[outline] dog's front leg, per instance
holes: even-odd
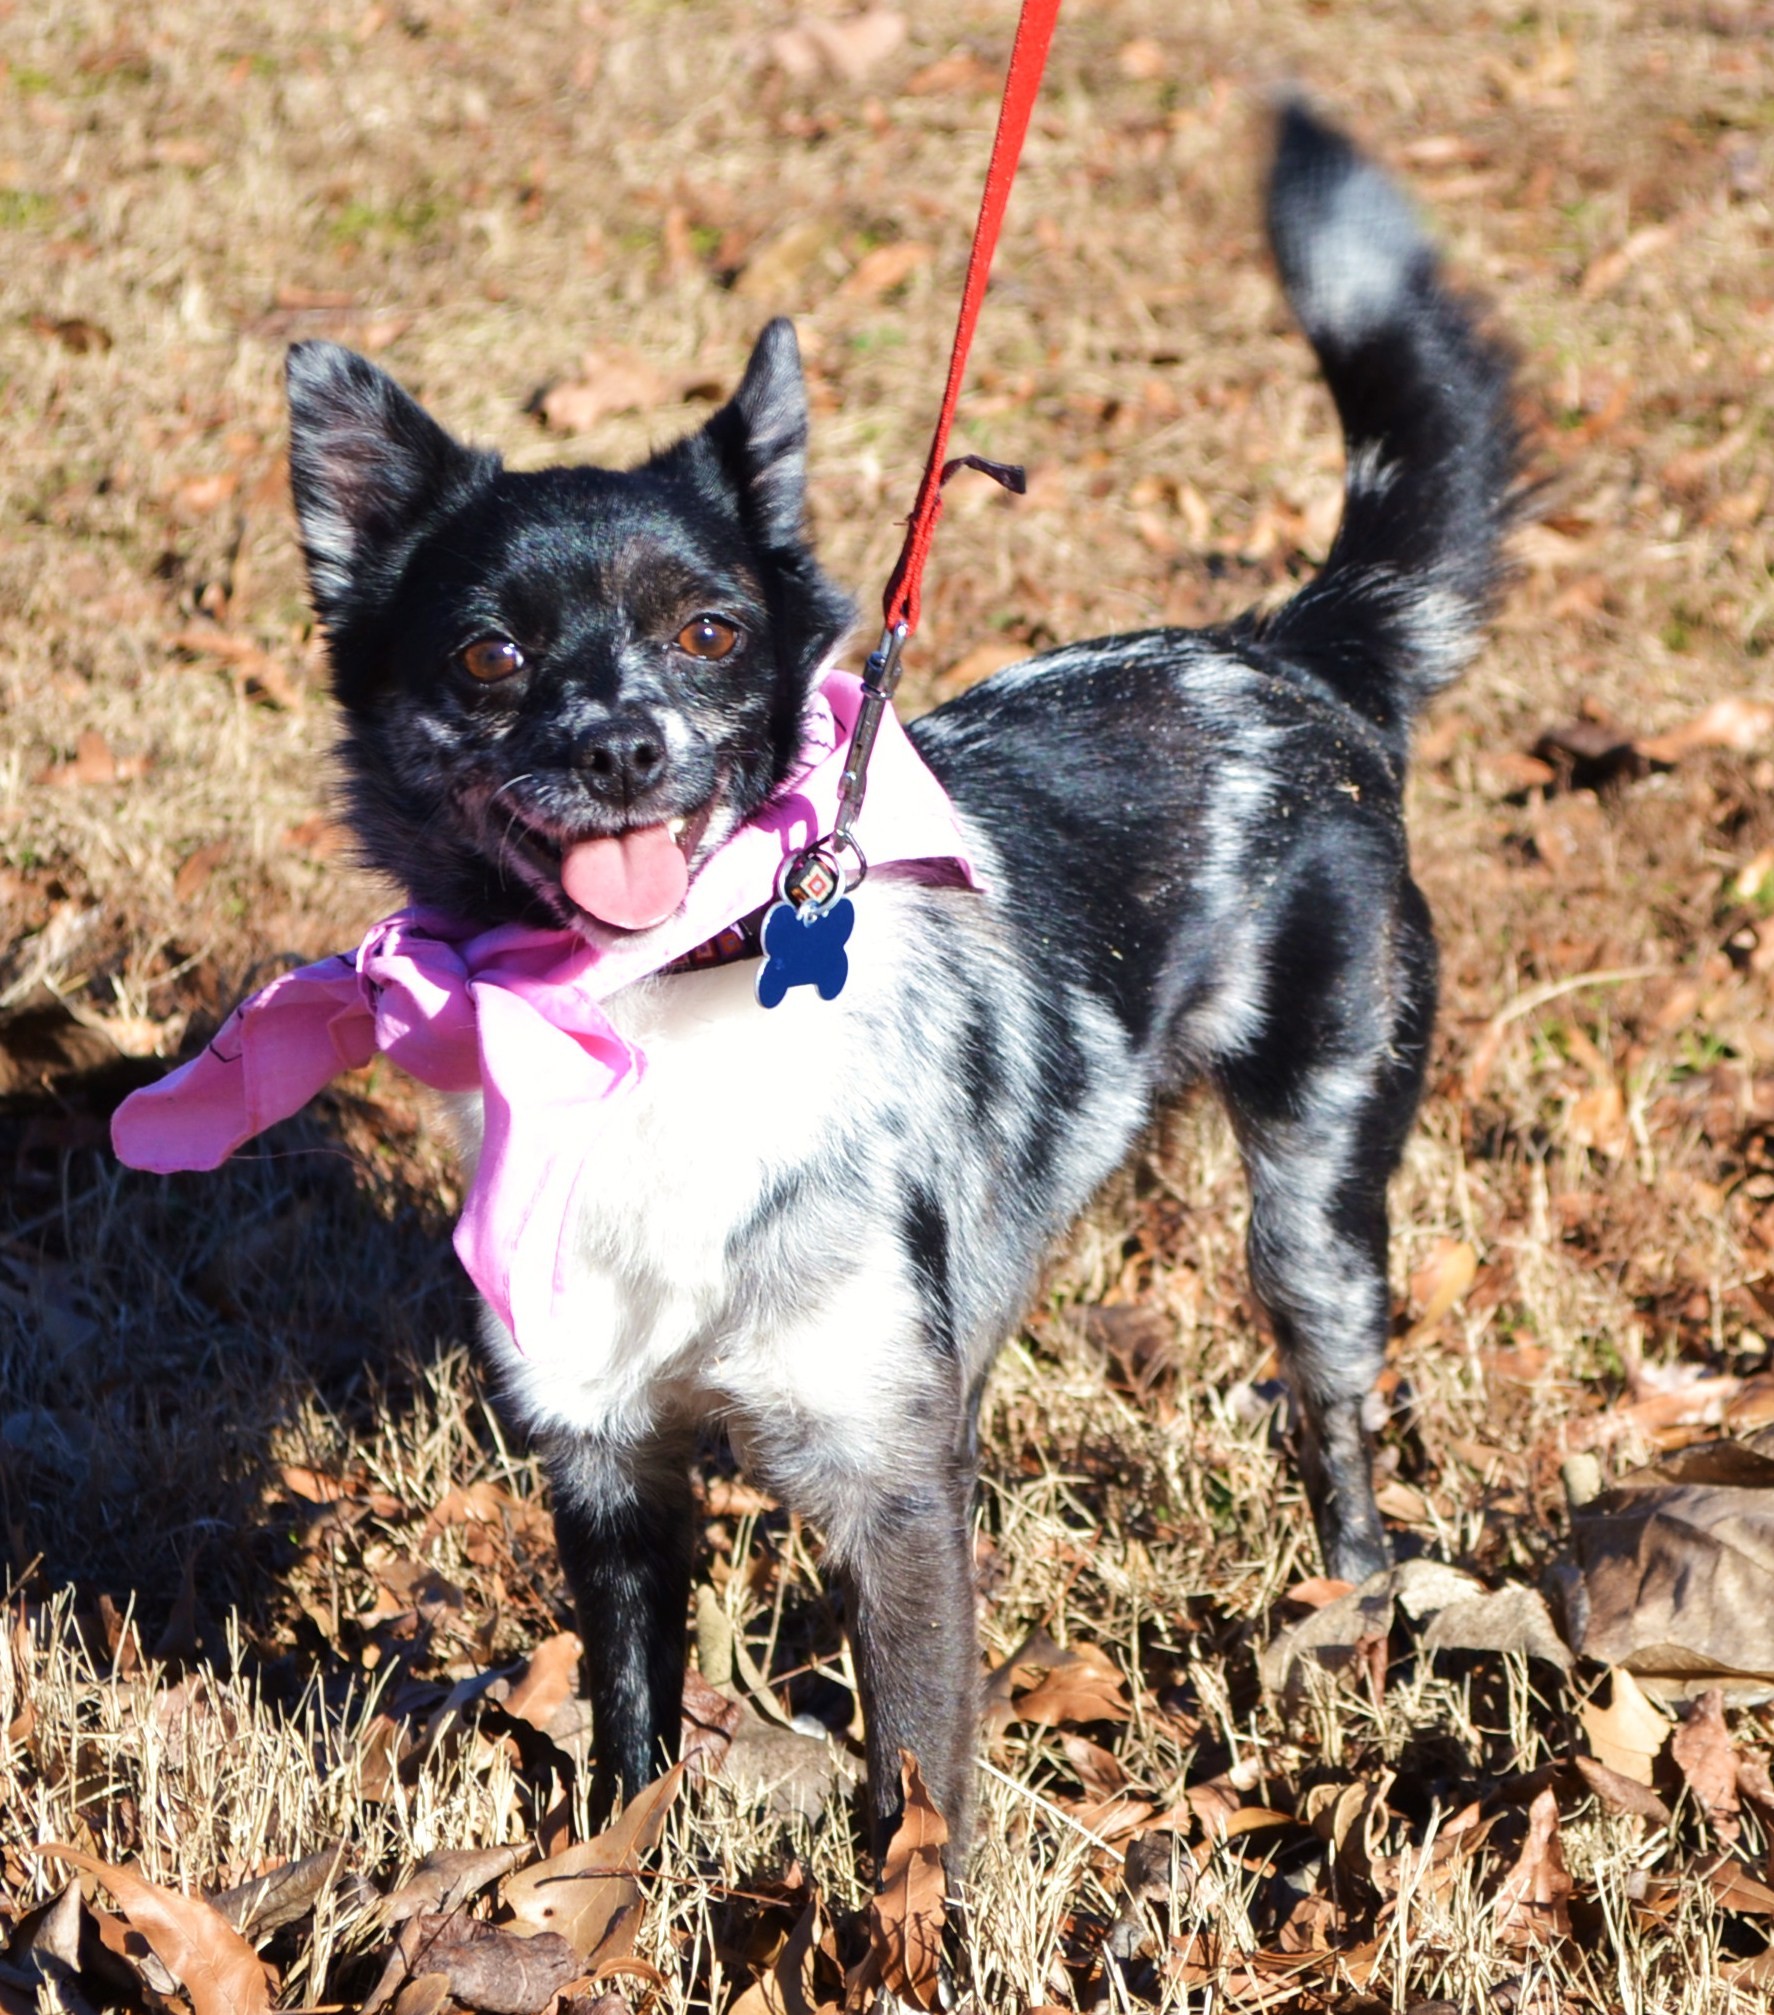
[[[660,1773],[678,1749],[685,1662],[686,1613],[692,1561],[693,1503],[688,1474],[689,1444],[681,1437],[663,1436],[629,1447],[588,1435],[561,1435],[546,1447],[561,1563],[579,1613],[586,1683],[593,1714],[593,1808],[598,1820]]]
[[[953,1880],[962,1873],[972,1820],[974,1761],[980,1706],[971,1531],[972,1471],[967,1464],[951,1456],[913,1483],[902,1477],[866,1489],[869,1501],[854,1516],[843,1518],[839,1568],[865,1717],[868,1804],[877,1865],[903,1810],[901,1751],[915,1755],[927,1789],[949,1830],[945,1861]]]

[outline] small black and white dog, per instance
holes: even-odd
[[[759,1479],[821,1525],[844,1590],[866,1711],[870,1809],[879,1830],[899,1807],[899,1751],[914,1751],[960,1852],[968,1833],[979,1683],[970,1528],[981,1386],[1049,1251],[1170,1093],[1205,1075],[1230,1107],[1253,1193],[1248,1258],[1300,1402],[1304,1472],[1328,1572],[1357,1581],[1387,1561],[1362,1411],[1387,1338],[1387,1187],[1420,1094],[1437,984],[1432,926],[1408,865],[1400,802],[1412,714],[1477,648],[1519,488],[1509,366],[1446,287],[1407,201],[1343,139],[1296,105],[1282,114],[1267,215],[1280,273],[1333,391],[1348,446],[1345,516],[1324,569],[1278,612],[1209,631],[1153,630],[1068,646],[1001,673],[913,725],[913,741],[949,793],[983,871],[982,893],[878,871],[859,894],[848,990],[762,1012],[747,962],[643,980],[607,1003],[650,1067],[588,1141],[571,1257],[584,1332],[571,1354],[519,1354],[495,1319],[486,1338],[508,1407],[547,1453],[563,1564],[582,1614],[600,1797],[651,1779],[677,1740],[692,1552],[691,1437],[718,1420]],[[370,363],[325,343],[290,353],[291,475],[315,604],[329,637],[350,801],[365,854],[424,905],[471,919],[576,923],[561,864],[591,843],[657,884],[661,832],[681,851],[688,877],[785,779],[807,697],[853,620],[804,540],[806,402],[792,327],[766,328],[734,397],[702,430],[627,472],[582,467],[516,475],[455,441]]]

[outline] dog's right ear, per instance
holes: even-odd
[[[290,416],[290,479],[316,612],[325,620],[336,618],[360,584],[384,585],[387,565],[405,556],[413,533],[429,512],[497,469],[498,457],[465,448],[451,437],[385,373],[354,352],[332,343],[311,340],[291,347],[286,368]]]

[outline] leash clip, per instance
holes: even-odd
[[[881,719],[892,699],[901,675],[901,655],[910,630],[903,620],[884,629],[879,643],[865,662],[862,683],[862,702],[852,733],[849,753],[840,783],[839,804],[829,844],[854,848],[853,828],[866,796],[867,770],[878,734]]]
[[[868,872],[868,862],[853,832],[866,796],[867,772],[883,716],[897,687],[908,626],[902,622],[884,629],[878,645],[866,660],[862,680],[862,697],[840,782],[838,806],[830,832],[789,859],[778,880],[778,897],[811,919],[828,912],[847,891],[860,887]],[[855,873],[847,879],[839,859],[846,853],[855,860]]]

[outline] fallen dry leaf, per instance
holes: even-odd
[[[192,625],[168,638],[166,647],[194,655],[214,658],[229,666],[239,690],[248,697],[264,700],[292,712],[301,709],[304,697],[302,686],[285,665],[249,638],[216,626]]]
[[[346,1864],[345,1843],[341,1842],[211,1896],[209,1902],[241,1936],[260,1938],[305,1916]]]
[[[1055,1801],[1073,1817],[1084,1830],[1105,1845],[1160,1828],[1174,1828],[1178,1820],[1174,1812],[1160,1812],[1151,1800],[1123,1790],[1106,1796],[1097,1796],[1078,1801],[1061,1799]]]
[[[1605,1767],[1634,1783],[1649,1787],[1654,1781],[1654,1765],[1670,1734],[1670,1723],[1649,1700],[1629,1671],[1616,1667],[1611,1674],[1612,1690],[1610,1703],[1605,1709],[1592,1700],[1581,1708],[1581,1721],[1595,1756]]]
[[[1299,1819],[1326,1842],[1341,1883],[1370,1888],[1382,1893],[1395,1886],[1395,1879],[1387,1876],[1376,1855],[1388,1822],[1387,1797],[1397,1773],[1383,1769],[1375,1779],[1341,1783],[1323,1783],[1312,1787],[1302,1803]]]
[[[932,247],[912,239],[872,248],[859,260],[838,291],[841,299],[876,300],[901,285],[932,258]]]
[[[769,38],[771,59],[789,76],[803,82],[825,74],[850,82],[858,82],[898,48],[906,36],[906,18],[896,10],[877,8],[846,16],[805,16]]]
[[[1671,1815],[1668,1806],[1653,1790],[1590,1756],[1578,1755],[1571,1760],[1587,1788],[1612,1809],[1638,1815],[1657,1825],[1668,1825]]]
[[[409,1879],[384,1900],[380,1913],[383,1923],[396,1924],[423,1915],[445,1915],[530,1857],[530,1847],[526,1844],[435,1851],[420,1862]]]
[[[1123,75],[1136,81],[1151,81],[1164,76],[1169,66],[1163,46],[1150,37],[1137,37],[1121,45],[1116,54],[1116,65]]]
[[[36,782],[55,788],[71,788],[131,781],[146,775],[151,759],[144,754],[120,759],[114,755],[104,735],[94,728],[82,732],[77,739],[75,756],[70,762],[50,767],[39,773]]]
[[[1586,874],[1604,844],[1606,824],[1598,799],[1589,790],[1578,790],[1538,803],[1532,813],[1530,823],[1535,852],[1548,869],[1560,880],[1584,885]]]
[[[1568,1902],[1574,1886],[1562,1856],[1556,1795],[1549,1786],[1538,1793],[1529,1809],[1529,1832],[1514,1866],[1505,1874],[1494,1903],[1496,1932],[1508,1943],[1519,1944],[1571,1932]]]
[[[1642,754],[1655,762],[1674,763],[1696,750],[1714,748],[1750,753],[1774,737],[1774,703],[1742,694],[1716,700],[1687,722],[1663,735],[1640,739],[1637,745]]]
[[[774,305],[801,299],[803,283],[814,264],[833,241],[830,225],[814,218],[790,224],[751,253],[732,290],[743,299]]]
[[[452,1982],[449,1973],[441,1970],[429,1970],[408,1978],[395,1997],[392,2006],[392,2015],[438,2015],[450,2000]]]
[[[1198,1823],[1204,1837],[1210,1840],[1227,1836],[1237,1815],[1244,1809],[1244,1797],[1260,1781],[1252,1759],[1247,1759],[1226,1772],[1185,1788],[1182,1800],[1187,1811]]]
[[[1319,1576],[1307,1578],[1286,1590],[1286,1598],[1314,1610],[1321,1609],[1331,1602],[1353,1592],[1354,1584],[1340,1578]]]
[[[1741,1795],[1760,1807],[1767,1814],[1774,1815],[1774,1777],[1770,1776],[1769,1761],[1765,1751],[1751,1749],[1738,1756],[1738,1788]]]
[[[929,1798],[916,1758],[908,1751],[901,1751],[903,1815],[885,1854],[880,1884],[868,1910],[870,1949],[864,1964],[880,1986],[924,2010],[934,2009],[940,1996],[942,1943],[946,1919],[946,1885],[941,1851],[948,1841],[948,1826]]]
[[[423,1950],[421,1980],[441,1974],[448,1997],[466,2007],[490,2015],[539,2015],[569,1982],[582,1975],[581,1957],[567,1939],[550,1932],[521,1936],[476,1919],[463,1919],[461,1934],[429,1942]]]
[[[1705,1367],[1685,1364],[1667,1367],[1645,1366],[1631,1381],[1632,1399],[1572,1424],[1566,1442],[1572,1450],[1601,1448],[1631,1436],[1663,1445],[1672,1439],[1686,1445],[1693,1437],[1686,1431],[1699,1426],[1718,1427],[1736,1419],[1735,1409],[1746,1382],[1731,1374],[1717,1374]]]
[[[114,340],[109,331],[100,325],[84,318],[56,318],[41,314],[30,316],[30,325],[34,333],[57,342],[64,348],[77,355],[101,354],[112,349]]]
[[[1197,1930],[1173,1939],[1162,1969],[1165,1980],[1185,1987],[1209,1989],[1203,1999],[1208,2007],[1238,2011],[1236,2015],[1256,2015],[1262,2010],[1322,2005],[1317,1995],[1309,1994],[1302,2000],[1301,1988],[1333,1962],[1338,1983],[1364,1984],[1371,1978],[1380,1952],[1376,1941],[1340,1945],[1330,1962],[1310,1953],[1240,1949],[1220,1932]]]
[[[69,1862],[97,1878],[113,1897],[121,1911],[187,1993],[195,2015],[267,2015],[272,2003],[266,1971],[254,1950],[209,1902],[168,1890],[134,1872],[62,1843],[47,1843],[27,1850]]]
[[[1475,1279],[1479,1260],[1476,1249],[1465,1241],[1443,1238],[1437,1240],[1424,1264],[1412,1273],[1409,1284],[1411,1302],[1419,1311],[1412,1333],[1420,1337],[1435,1327],[1457,1306]]]
[[[1774,1918],[1774,1889],[1754,1876],[1733,1860],[1715,1861],[1707,1871],[1706,1880],[1716,1899],[1724,1908],[1743,1914]]]
[[[307,1502],[323,1505],[346,1500],[354,1494],[350,1485],[341,1479],[306,1465],[285,1463],[277,1466],[278,1480],[291,1494]]]
[[[1572,1099],[1565,1116],[1565,1134],[1573,1145],[1593,1150],[1615,1160],[1625,1155],[1632,1145],[1624,1097],[1618,1084],[1610,1080],[1593,1086]]]
[[[1389,1631],[1393,1613],[1393,1584],[1390,1570],[1324,1602],[1303,1620],[1279,1633],[1258,1655],[1259,1674],[1266,1689],[1282,1695],[1290,1707],[1303,1692],[1307,1667],[1316,1664],[1340,1673],[1355,1666],[1357,1643]]]
[[[1085,1789],[1099,1798],[1110,1798],[1122,1791],[1128,1782],[1128,1772],[1119,1759],[1110,1751],[1080,1735],[1068,1732],[1060,1736],[1059,1745],[1070,1766]]]
[[[679,398],[682,381],[663,373],[642,357],[625,350],[607,349],[586,354],[578,377],[553,384],[532,401],[530,409],[553,431],[569,433],[588,432],[603,420],[623,413],[652,410]]]
[[[1596,299],[1618,285],[1636,265],[1671,243],[1675,235],[1673,226],[1666,223],[1645,225],[1634,232],[1619,246],[1597,257],[1586,269],[1579,284],[1579,296],[1586,301]]]
[[[1774,1458],[1750,1443],[1708,1440],[1663,1457],[1571,1512],[1581,1590],[1577,1650],[1657,1683],[1660,1691],[1697,1694],[1711,1684],[1759,1688],[1774,1680]],[[1685,1393],[1661,1396],[1680,1403]]]
[[[517,1498],[505,1487],[487,1478],[468,1485],[452,1487],[430,1512],[417,1542],[423,1548],[453,1526],[467,1527],[462,1547],[470,1561],[480,1566],[496,1561],[506,1529],[524,1533],[547,1515],[534,1502]]]
[[[1014,1718],[1038,1726],[1057,1726],[1067,1723],[1124,1722],[1131,1718],[1124,1677],[1101,1647],[1085,1643],[1065,1648],[1062,1662],[1052,1665],[1039,1683],[1013,1699]]]
[[[227,859],[231,851],[231,842],[223,839],[211,842],[197,849],[183,861],[174,876],[173,889],[175,899],[183,903],[194,901],[207,884],[215,869]]]
[[[742,1719],[742,1703],[716,1689],[694,1668],[686,1671],[683,1691],[680,1756],[691,1776],[699,1778],[719,1770],[732,1745],[733,1739]]]
[[[1505,750],[1482,753],[1478,758],[1476,766],[1480,782],[1493,796],[1518,797],[1535,790],[1548,790],[1556,784],[1559,775],[1553,765],[1524,751]]]
[[[1733,877],[1730,886],[1732,895],[1741,902],[1753,902],[1760,896],[1764,888],[1774,884],[1774,845],[1761,848]]]
[[[532,1931],[562,1934],[582,1960],[592,1960],[624,1913],[639,1905],[642,1895],[636,1877],[644,1857],[657,1842],[685,1775],[681,1762],[630,1799],[616,1820],[593,1840],[566,1849],[516,1874],[505,1886],[502,1899],[516,1921]]]
[[[984,1693],[984,1720],[989,1736],[995,1740],[1018,1719],[1013,1697],[1017,1689],[1033,1685],[1039,1674],[1064,1661],[1068,1654],[1038,1625],[1007,1658],[987,1675]]]
[[[1375,1488],[1375,1504],[1385,1517],[1406,1525],[1425,1524],[1429,1518],[1429,1502],[1424,1493],[1416,1487],[1394,1478],[1389,1478]]]
[[[810,1822],[817,1820],[834,1788],[854,1783],[860,1767],[827,1734],[809,1734],[762,1715],[747,1698],[735,1701],[736,1712],[719,1765],[720,1775],[744,1797],[763,1801],[778,1817],[798,1815]]]
[[[1668,1740],[1670,1753],[1695,1799],[1723,1840],[1733,1840],[1739,1831],[1739,1766],[1735,1746],[1725,1722],[1721,1689],[1706,1689]]]
[[[1568,1673],[1573,1662],[1571,1652],[1558,1633],[1543,1597],[1537,1590],[1522,1583],[1509,1583],[1499,1588],[1448,1603],[1433,1615],[1422,1636],[1424,1652],[1457,1651],[1519,1654],[1542,1660]]]
[[[819,1897],[815,1890],[770,1970],[753,1983],[729,2006],[728,2015],[828,2015],[836,2015],[836,2004],[819,1999],[816,1970],[824,1928]]]
[[[157,1995],[176,1998],[180,1993],[179,1983],[155,1955],[142,1934],[123,1918],[90,1905],[85,1912],[87,1920],[93,1925],[104,1948],[127,1966],[135,1978]]]
[[[574,1632],[561,1632],[543,1642],[529,1656],[502,1703],[506,1712],[522,1719],[546,1733],[556,1712],[576,1692],[583,1646]]]
[[[179,513],[189,516],[202,516],[213,512],[232,498],[238,486],[239,479],[237,471],[228,470],[185,478],[175,485],[170,494],[170,501]]]
[[[286,847],[320,860],[337,858],[350,850],[355,843],[350,828],[322,813],[310,816],[284,832],[281,843]]]
[[[968,49],[960,49],[921,68],[908,78],[904,87],[907,95],[917,97],[955,94],[970,96],[997,92],[1003,81],[1001,72]]]
[[[80,1965],[79,1948],[84,1908],[78,1879],[72,1877],[56,1897],[11,1923],[4,1957],[12,1978],[4,1983],[22,1991],[25,1983],[69,1982],[78,1976]],[[36,1992],[19,1992],[20,2015],[36,2015],[39,1997]]]

